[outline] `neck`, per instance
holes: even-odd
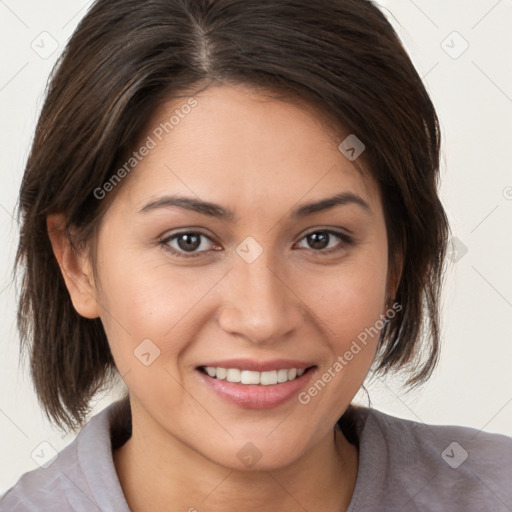
[[[204,457],[169,434],[162,436],[147,434],[152,431],[132,418],[132,435],[128,441],[114,452],[114,462],[125,497],[132,512],[164,511],[179,510],[197,512],[222,510],[228,512],[243,510],[247,512],[270,510],[323,512],[328,511],[338,512],[347,510],[354,490],[357,475],[358,457],[356,447],[348,442],[339,429],[333,430],[301,457],[284,467],[270,471],[247,470],[243,471],[222,466]]]

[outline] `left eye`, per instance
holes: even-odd
[[[304,240],[314,249],[314,252],[329,253],[341,250],[347,245],[353,245],[353,239],[344,233],[330,230],[317,230],[309,233],[301,239]],[[329,243],[333,237],[337,238],[342,241],[330,246]]]

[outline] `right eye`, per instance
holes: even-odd
[[[159,242],[164,249],[179,257],[195,257],[200,256],[208,250],[208,243],[203,243],[203,239],[209,240],[211,245],[213,243],[209,237],[201,232],[189,231],[183,231],[167,237]],[[197,250],[201,248],[204,250]]]

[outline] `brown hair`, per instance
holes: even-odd
[[[38,399],[51,422],[74,430],[83,424],[93,396],[117,374],[101,320],[83,318],[75,311],[51,247],[46,224],[47,214],[64,213],[69,237],[76,230],[75,246],[94,241],[95,229],[123,182],[101,202],[93,191],[108,181],[140,139],[152,114],[165,101],[203,90],[211,83],[238,84],[285,93],[315,106],[365,143],[364,159],[381,190],[389,242],[390,269],[397,271],[399,261],[404,261],[395,300],[401,307],[383,328],[374,370],[406,368],[411,372],[407,384],[413,386],[429,378],[437,361],[439,349],[439,303],[448,229],[447,219],[437,193],[440,143],[439,123],[429,95],[394,30],[377,6],[365,0],[97,0],[78,26],[52,72],[21,187],[18,213],[21,218],[21,231],[15,267],[24,266],[17,320],[23,347],[29,352],[31,373]]]

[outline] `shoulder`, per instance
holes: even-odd
[[[63,500],[64,496],[59,494],[62,486],[60,479],[60,475],[50,468],[39,468],[23,474],[18,480],[15,485],[8,490],[4,495],[0,497],[0,512],[20,512],[40,510],[46,505],[61,505],[68,504]],[[63,455],[63,451],[59,455]]]
[[[124,510],[125,504],[115,470],[112,457],[111,428],[117,417],[122,403],[119,401],[112,404],[89,420],[72,442],[63,449],[50,461],[38,468],[23,474],[14,485],[0,499],[0,512],[28,512],[43,510],[61,510],[88,511],[96,509],[104,504],[110,505],[111,500],[120,506],[109,509]]]
[[[66,478],[70,478],[70,481],[79,481],[83,487],[83,479],[80,473],[77,450],[77,437],[54,457],[38,468],[24,473],[18,480],[0,499],[0,511],[22,512],[40,510],[46,507],[71,507],[66,498],[68,485]],[[42,455],[45,459],[48,455],[43,450]]]
[[[395,417],[373,409],[370,414],[374,429],[378,428],[386,439],[388,446],[393,447],[394,453],[409,460],[416,458],[424,463],[428,462],[455,470],[459,469],[470,470],[470,468],[489,468],[512,469],[512,438],[502,434],[490,433],[475,428],[455,425],[435,425]]]
[[[356,407],[355,421],[358,431],[361,463],[377,467],[383,476],[377,478],[381,486],[382,499],[389,499],[395,507],[401,505],[406,510],[430,510],[473,511],[489,510],[506,512],[512,510],[512,438],[499,434],[488,433],[474,428],[449,425],[434,425],[398,418],[373,409]],[[371,473],[361,468],[368,478]]]

